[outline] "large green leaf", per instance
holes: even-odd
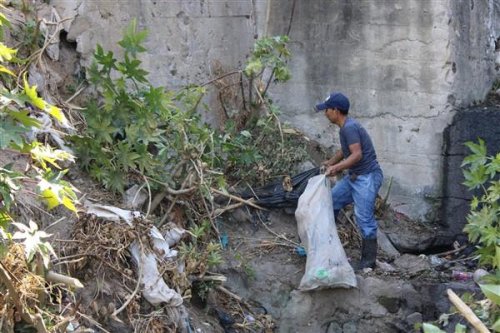
[[[23,144],[23,136],[21,136],[29,130],[24,127],[20,126],[20,125],[13,122],[13,120],[8,118],[2,120],[0,117],[0,150],[9,147],[12,143],[22,146]]]
[[[446,333],[446,332],[442,330],[438,327],[434,325],[428,323],[424,323],[423,325],[423,329],[424,333]]]
[[[500,285],[496,284],[481,284],[479,285],[484,294],[492,301],[497,305],[500,305]]]

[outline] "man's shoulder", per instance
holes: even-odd
[[[347,118],[342,129],[347,130],[357,129],[361,127],[361,125],[355,119],[351,118]]]
[[[356,119],[349,117],[346,119],[345,126],[360,126],[360,124]]]

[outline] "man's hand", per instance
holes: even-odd
[[[341,171],[341,170],[337,164],[326,167],[325,176],[334,176]]]

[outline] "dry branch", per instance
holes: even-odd
[[[264,208],[254,203],[253,204],[253,199],[245,200],[239,197],[226,193],[223,192],[214,188],[211,188],[212,191],[217,194],[225,196],[236,201],[241,202],[245,204],[261,210],[268,210]]]
[[[38,333],[48,333],[43,320],[42,316],[38,313],[33,315],[28,312],[21,302],[20,297],[16,290],[16,288],[12,281],[10,274],[0,261],[0,281],[6,286],[8,290],[10,295],[14,301],[17,309],[20,313],[22,319],[36,328]]]
[[[475,329],[480,333],[490,333],[490,331],[480,320],[474,313],[467,304],[462,301],[459,296],[450,289],[447,289],[449,299],[452,303],[458,310]]]
[[[46,275],[46,281],[57,283],[61,283],[74,288],[84,288],[84,285],[76,278],[71,277],[57,273],[52,271],[48,271]]]

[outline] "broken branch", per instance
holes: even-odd
[[[211,192],[212,191],[217,194],[225,196],[236,201],[241,202],[248,205],[261,210],[266,210],[266,211],[268,210],[258,205],[254,203],[253,204],[253,199],[245,200],[239,197],[232,195],[228,193],[225,193],[221,191],[214,188],[211,188]]]
[[[450,289],[447,289],[447,293],[450,301],[473,327],[480,333],[490,333],[490,330],[484,325],[474,313],[467,304],[462,301],[459,296]]]

